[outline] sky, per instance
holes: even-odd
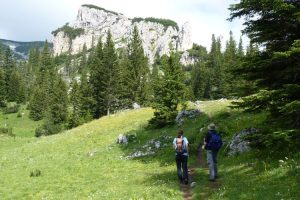
[[[138,17],[150,17],[171,19],[177,22],[179,26],[183,25],[187,20],[190,23],[192,31],[192,41],[205,47],[210,48],[212,34],[221,37],[223,45],[228,38],[230,29],[232,30],[235,38],[238,42],[241,35],[242,24],[242,20],[234,20],[232,23],[226,20],[229,16],[228,6],[238,1],[234,0],[8,0],[0,0],[0,38],[21,41],[42,41],[47,40],[51,41],[52,37],[51,32],[62,26],[66,23],[75,21],[79,7],[83,4],[93,4],[103,8],[123,14],[127,17],[131,18]],[[242,40],[247,40],[244,36]]]

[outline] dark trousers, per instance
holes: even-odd
[[[176,159],[177,171],[178,177],[180,181],[183,181],[188,182],[188,167],[187,169],[188,156],[182,155],[176,155]]]

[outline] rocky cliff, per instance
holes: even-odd
[[[137,26],[143,43],[144,52],[149,58],[150,63],[153,63],[155,54],[162,55],[167,54],[168,56],[171,50],[184,51],[192,47],[191,34],[189,23],[185,23],[180,29],[176,23],[170,20],[166,20],[173,23],[162,23],[162,21],[152,18],[145,18],[147,19],[138,18],[130,19],[122,14],[106,10],[102,8],[91,5],[84,5],[79,9],[77,17],[74,23],[65,25],[64,27],[60,28],[53,32],[53,44],[54,54],[57,55],[70,50],[72,54],[80,53],[85,43],[88,49],[92,47],[92,42],[96,43],[101,36],[103,41],[105,41],[107,30],[110,30],[114,39],[116,47],[117,48],[125,47],[130,39],[134,26]]]

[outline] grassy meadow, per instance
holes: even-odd
[[[182,193],[177,179],[171,139],[153,155],[136,158],[128,158],[127,156],[141,149],[146,143],[163,135],[174,137],[178,128],[177,126],[160,129],[147,129],[147,122],[153,115],[153,110],[148,108],[137,110],[126,111],[96,120],[60,134],[56,135],[38,138],[34,138],[34,130],[38,123],[29,120],[26,113],[20,119],[14,114],[6,115],[0,114],[1,124],[3,119],[12,126],[15,137],[0,134],[0,199],[118,199],[123,200],[158,199],[182,199]],[[220,177],[217,183],[212,185],[208,180],[208,168],[197,168],[193,180],[197,184],[192,189],[193,199],[297,199],[300,195],[299,189],[300,185],[300,155],[287,155],[283,157],[261,154],[255,151],[233,157],[227,157],[226,143],[234,134],[245,128],[265,126],[266,114],[242,114],[237,110],[231,110],[226,106],[230,105],[230,101],[208,101],[200,103],[199,107],[202,112],[198,118],[186,120],[183,129],[191,144],[191,151],[189,165],[195,165],[197,148],[205,133],[205,128],[211,121],[215,122],[222,133],[225,143],[219,155],[219,165]],[[137,139],[126,145],[115,144],[119,134],[128,134],[135,135]]]

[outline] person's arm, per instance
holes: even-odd
[[[177,144],[176,143],[176,138],[174,138],[173,143],[173,147],[176,151]]]
[[[189,143],[186,137],[185,140],[186,144],[187,154],[189,151]]]

